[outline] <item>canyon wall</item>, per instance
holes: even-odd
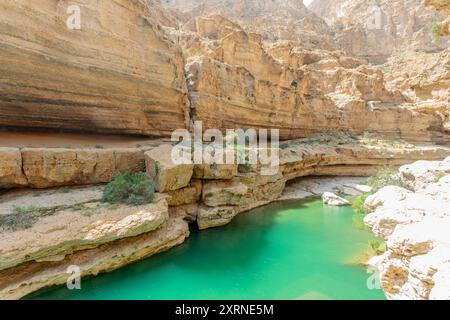
[[[402,1],[381,0],[376,2],[368,0],[357,1],[351,0],[315,0],[308,8],[325,20],[333,31],[336,45],[348,54],[362,58],[374,63],[383,63],[390,56],[397,51],[401,51],[406,49],[427,52],[434,52],[449,47],[449,38],[434,39],[432,29],[434,23],[444,20],[446,15],[438,11],[430,5],[432,1],[426,3],[422,0]]]
[[[166,0],[162,3],[168,8],[174,9],[178,12],[182,12],[182,21],[186,22],[196,17],[217,14],[222,15],[238,23],[248,32],[255,32],[261,34],[264,40],[270,42],[281,40],[289,40],[301,45],[306,48],[318,48],[330,50],[334,48],[331,35],[331,30],[322,18],[306,8],[302,1],[294,0],[272,0],[268,1],[240,0]]]
[[[282,140],[304,137],[320,132],[342,130],[359,134],[365,131],[375,132],[417,141],[447,141],[443,132],[443,115],[431,105],[415,105],[396,88],[387,89],[381,69],[364,65],[358,60],[347,56],[340,51],[308,50],[290,41],[282,41],[266,44],[259,34],[247,32],[237,24],[220,15],[194,18],[180,30],[165,28],[171,38],[178,41],[186,56],[186,73],[191,109],[192,120],[203,120],[205,129],[212,128],[222,129],[246,127],[279,129]]]
[[[176,128],[185,128],[188,114],[183,70],[184,66],[181,51],[172,43],[166,39],[159,29],[159,23],[171,24],[171,18],[153,2],[147,1],[115,0],[77,1],[81,9],[81,30],[69,30],[65,23],[69,15],[66,10],[72,2],[51,0],[32,1],[20,0],[3,0],[0,4],[0,123],[1,128],[48,129],[90,132],[139,134],[160,136],[167,135]]]
[[[205,129],[212,128],[228,129],[253,127],[280,129],[282,140],[301,138],[324,131],[375,132],[415,141],[447,143],[449,139],[444,127],[446,106],[438,108],[433,103],[417,105],[394,86],[387,89],[381,69],[364,65],[360,59],[353,58],[327,44],[329,32],[327,25],[300,2],[288,0],[266,1],[245,1],[167,2],[172,10],[163,9],[158,1],[103,0],[95,3],[81,1],[81,30],[69,30],[66,26],[68,2],[47,0],[36,3],[8,0],[1,3],[0,24],[0,56],[3,62],[0,67],[0,124],[1,128],[56,130],[160,136],[169,136],[174,129],[189,128],[194,120],[203,120]],[[241,25],[227,18],[235,18]],[[214,14],[220,11],[227,16]]]

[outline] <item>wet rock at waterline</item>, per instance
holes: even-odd
[[[350,205],[350,202],[347,200],[332,193],[328,192],[327,192],[322,195],[323,203],[328,205],[331,206],[345,206]]]

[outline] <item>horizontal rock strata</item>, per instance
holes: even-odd
[[[2,63],[0,67],[0,127],[65,130],[75,131],[167,136],[176,128],[185,128],[187,124],[186,116],[188,112],[183,68],[184,64],[180,50],[162,34],[158,26],[161,21],[167,22],[155,1],[111,0],[79,3],[81,14],[81,30],[69,30],[65,24],[69,16],[67,9],[71,3],[67,1],[42,0],[34,2],[23,0],[5,0],[0,5],[0,56]]]
[[[57,285],[65,284],[70,275],[68,268],[75,265],[80,267],[82,277],[93,275],[113,270],[171,248],[184,242],[189,235],[188,223],[184,220],[182,216],[171,216],[168,221],[158,230],[133,237],[123,239],[101,245],[95,248],[75,252],[68,255],[62,260],[58,261],[36,262],[30,262],[14,268],[7,269],[0,271],[0,299],[18,299],[30,293],[46,287]]]

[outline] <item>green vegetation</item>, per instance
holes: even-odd
[[[356,214],[353,217],[353,222],[356,228],[365,230],[369,229],[364,225],[364,218],[368,213],[366,209],[364,204],[367,199],[371,194],[375,193],[382,188],[388,186],[396,186],[400,187],[405,188],[405,186],[394,169],[390,168],[384,168],[374,176],[368,180],[368,184],[372,189],[372,193],[365,193],[361,195],[350,200],[352,207]]]
[[[63,188],[59,191],[62,193],[69,193],[73,191],[71,189],[66,187],[67,188]]]
[[[443,172],[437,172],[433,175],[435,175],[435,181],[436,183],[440,181],[441,179],[447,175],[447,173]]]
[[[368,244],[369,244],[370,247],[376,255],[380,255],[387,251],[387,247],[386,242],[383,240],[369,240]]]
[[[155,191],[154,182],[143,172],[134,174],[128,173],[123,173],[116,175],[115,179],[104,188],[102,202],[113,203],[124,203],[134,205],[141,205],[153,202]]]
[[[436,22],[433,22],[431,31],[432,33],[433,41],[438,42],[441,40],[441,37],[439,32],[441,27],[439,22],[435,21]]]
[[[13,214],[25,214],[33,212],[37,211],[36,210],[36,208],[31,206],[29,207],[17,206],[13,206],[12,210],[13,212]]]
[[[365,209],[364,204],[366,200],[371,194],[369,193],[365,193],[361,195],[350,200],[353,210],[358,214],[363,214],[363,215],[367,214],[367,210]]]
[[[388,186],[396,186],[404,188],[406,188],[395,170],[391,168],[386,167],[376,174],[376,175],[369,179],[368,184],[373,190],[374,193],[381,189],[382,188]]]
[[[13,206],[12,210],[13,214],[5,215],[0,215],[0,232],[5,231],[16,231],[31,228],[36,221],[41,217],[48,216],[54,214],[55,210],[45,210],[41,211],[34,207]]]
[[[72,207],[72,209],[75,211],[80,211],[82,215],[90,217],[96,214],[97,212],[97,208],[89,207],[88,208],[87,204],[77,204]],[[98,208],[98,203],[97,206]]]

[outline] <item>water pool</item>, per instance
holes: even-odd
[[[190,238],[182,245],[166,252],[106,274],[82,279],[82,290],[70,291],[63,286],[42,291],[27,297],[34,299],[385,299],[382,290],[368,290],[367,281],[369,275],[364,267],[353,263],[356,257],[366,249],[369,240],[373,238],[370,233],[355,228],[352,223],[353,210],[349,207],[335,208],[324,206],[321,201],[291,201],[272,204],[238,216],[232,223],[224,227],[199,232],[193,231]]]

